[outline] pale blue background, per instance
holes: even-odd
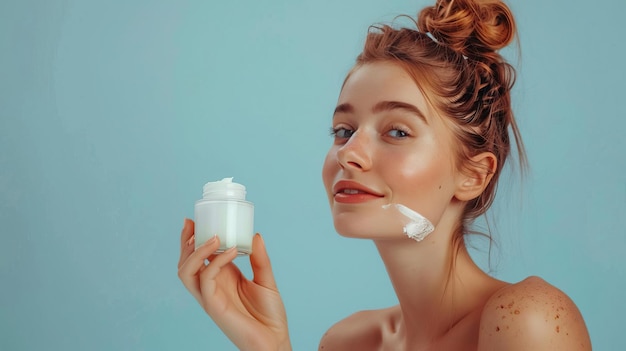
[[[191,217],[204,182],[230,176],[247,186],[249,199],[256,204],[256,229],[265,235],[288,313],[295,350],[314,350],[322,333],[334,322],[357,310],[392,305],[396,299],[371,242],[344,239],[334,233],[319,173],[330,139],[327,132],[342,79],[360,50],[368,24],[389,20],[399,13],[413,13],[431,1],[316,0],[312,1],[14,1],[0,3],[0,350],[235,350],[182,286],[176,275],[179,231],[185,216]],[[624,17],[624,1],[524,0],[511,4],[519,23],[522,52],[507,52],[518,64],[520,76],[514,92],[514,106],[525,139],[532,170],[525,182],[504,180],[497,208],[499,249],[494,251],[491,266],[499,278],[515,282],[529,275],[540,275],[569,294],[583,312],[596,350],[625,350],[623,333],[626,231],[626,149]],[[487,255],[484,249],[475,256],[485,265]]]

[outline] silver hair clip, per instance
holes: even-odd
[[[431,32],[425,32],[424,34],[430,38],[431,40],[437,44],[442,45],[433,35]],[[465,55],[462,55],[463,59],[466,60],[469,58]]]
[[[433,36],[431,32],[425,32],[426,37],[427,36],[436,43],[439,44],[440,44],[438,40]]]

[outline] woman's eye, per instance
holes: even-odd
[[[345,139],[349,138],[353,135],[354,131],[352,130],[341,127],[337,127],[339,128],[331,128],[331,136],[341,139]]]
[[[387,133],[388,136],[399,139],[405,138],[409,136],[409,133],[401,129],[397,128],[393,128],[388,132]]]

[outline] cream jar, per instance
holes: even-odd
[[[220,240],[220,246],[216,253],[221,253],[230,248],[236,247],[239,255],[251,254],[252,250],[254,207],[253,203],[246,201],[246,189],[243,185],[232,182],[232,178],[225,178],[219,181],[206,183],[203,188],[203,198],[195,202],[195,249],[214,236],[218,236]]]

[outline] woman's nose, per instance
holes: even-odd
[[[337,159],[342,168],[347,169],[353,169],[362,171],[366,171],[370,169],[372,164],[371,153],[371,141],[368,135],[361,131],[356,131],[348,140],[345,144],[340,147],[337,152]]]

